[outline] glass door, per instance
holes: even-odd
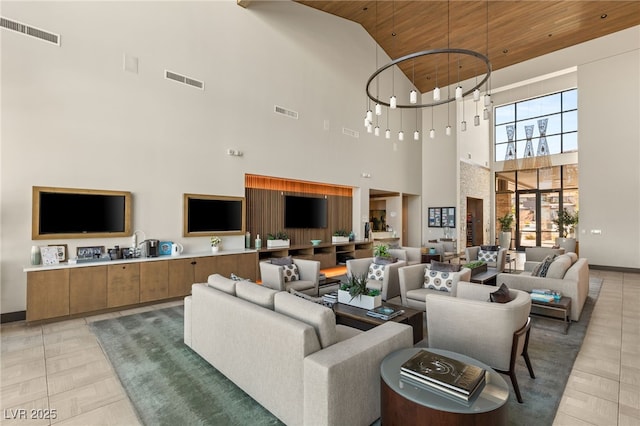
[[[555,243],[555,238],[558,237],[558,231],[555,224],[551,221],[557,216],[560,195],[559,191],[522,190],[517,192],[517,220],[516,227],[518,235],[517,241],[517,249],[522,249],[535,246],[552,247]]]

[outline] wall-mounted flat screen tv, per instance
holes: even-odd
[[[32,210],[32,239],[39,239],[114,237],[131,236],[131,192],[81,189],[42,187],[33,187]]]
[[[285,195],[285,228],[327,228],[327,216],[328,204],[326,198],[302,196]]]
[[[192,236],[200,236],[217,234],[226,235],[240,235],[245,233],[245,199],[242,197],[233,197],[209,195],[188,194],[184,194],[184,216],[183,235],[187,237]]]

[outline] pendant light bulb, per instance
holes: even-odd
[[[474,126],[479,126],[480,122],[480,118],[479,115],[475,115],[474,118]]]
[[[396,109],[397,105],[397,99],[395,95],[394,95],[390,97],[390,108],[392,109]]]
[[[375,106],[375,114],[378,116],[382,115],[382,108],[381,104],[377,103]]]
[[[483,112],[483,116],[484,120],[489,120],[490,116],[489,111],[487,108],[484,108]]]
[[[439,87],[435,87],[433,93],[433,100],[435,101],[439,101],[441,99],[440,94],[440,89]]]
[[[391,135],[390,129],[387,128],[385,132],[385,137],[386,139],[390,139]]]
[[[369,121],[365,115],[364,122],[364,126],[365,128],[368,127],[369,123]]]
[[[447,125],[445,129],[445,132],[446,136],[450,136],[451,134],[452,129],[450,125]]]
[[[366,114],[366,119],[370,122],[374,121],[373,120],[373,112],[369,109]]]
[[[379,126],[376,126],[374,129],[374,134],[375,136],[379,136],[380,134],[380,130]]]
[[[373,133],[373,128],[372,124],[369,124],[367,127],[367,133]]]
[[[466,121],[462,121],[461,124],[461,131],[465,132],[467,128],[467,124]]]
[[[399,131],[398,135],[398,139],[401,141],[405,140],[404,139],[404,133],[401,129],[401,131]]]
[[[418,129],[417,131],[416,129],[414,132],[414,140],[418,141],[420,136],[419,133]]]
[[[479,89],[476,88],[473,93],[473,96],[474,102],[478,102],[480,99],[480,93]]]
[[[491,95],[489,94],[485,94],[484,97],[484,105],[485,107],[489,107],[491,104]]]
[[[435,129],[432,128],[431,130],[430,128],[429,135],[431,139],[435,139]]]
[[[410,95],[409,99],[411,104],[416,104],[417,102],[417,92],[415,89],[410,91]]]
[[[462,100],[463,97],[462,86],[460,86],[460,85],[456,87],[455,92],[455,99],[459,101]]]

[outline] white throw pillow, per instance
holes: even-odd
[[[453,286],[453,279],[455,273],[451,272],[436,271],[425,268],[424,281],[423,287],[429,289],[441,291],[450,292]]]

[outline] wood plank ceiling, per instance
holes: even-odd
[[[450,47],[473,50],[488,55],[494,71],[517,63],[631,27],[640,25],[640,1],[498,1],[430,0],[412,1],[398,0],[394,1],[340,0],[325,1],[307,0],[295,0],[299,3],[359,23],[375,39],[380,47],[393,59],[412,53],[425,50]],[[445,87],[449,80],[453,83],[470,78],[481,72],[483,63],[472,57],[456,55],[429,55],[419,59],[404,62],[399,66],[422,94],[432,90],[438,80],[438,86]],[[371,45],[372,66],[375,60],[375,48]],[[386,64],[379,58],[378,67]]]

